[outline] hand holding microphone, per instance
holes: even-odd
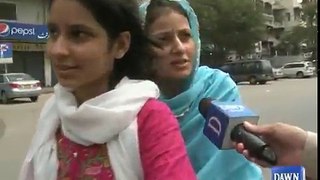
[[[286,165],[301,165],[303,160],[303,156],[304,150],[308,135],[308,133],[302,129],[296,126],[288,125],[290,124],[279,123],[264,125],[259,126],[245,122],[244,126],[247,130],[251,132],[259,135],[263,137],[265,141],[271,146],[277,155],[278,159],[277,165],[285,166]],[[250,151],[246,149],[244,145],[239,142],[236,146],[236,150],[240,153],[244,154],[247,159],[260,165],[264,167],[268,167],[269,165],[262,161],[251,156]],[[312,153],[308,156],[314,156]]]
[[[243,126],[243,121],[248,121],[254,124],[256,124],[259,118],[260,117],[251,111],[251,110],[240,104],[235,102],[222,102],[214,101],[214,102],[207,98],[201,100],[199,106],[199,110],[202,115],[206,120],[205,128],[204,129],[204,133],[208,138],[212,142],[220,149],[230,149],[234,147],[233,142],[243,143],[245,148],[249,150],[251,156],[264,161],[271,165],[277,165],[277,158],[275,154],[269,146],[257,136],[247,131]]]

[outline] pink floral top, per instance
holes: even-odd
[[[71,141],[62,134],[59,130],[57,134],[58,150],[59,167],[58,172],[58,180],[77,180],[81,179],[88,180],[113,180],[113,175],[112,170],[110,166],[107,148],[106,144],[98,144],[86,147],[82,145],[77,144]]]
[[[183,139],[179,127],[178,123],[173,114],[165,104],[154,99],[148,100],[139,113],[137,122],[138,126],[138,136],[139,148],[144,180],[196,180],[196,176],[189,161]],[[58,151],[59,168],[58,171],[58,180],[115,180],[109,160],[108,151],[106,144],[98,144],[86,147],[75,143],[71,141],[62,134],[59,130],[56,135]]]

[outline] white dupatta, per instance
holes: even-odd
[[[116,180],[141,180],[143,177],[139,152],[139,144],[137,134],[137,115],[147,100],[151,98],[159,98],[159,89],[153,82],[147,81],[131,80],[125,77],[120,82],[115,89],[82,103],[78,108],[75,98],[72,93],[58,84],[54,88],[54,94],[46,103],[40,115],[38,126],[20,173],[20,180],[56,180],[58,167],[57,154],[57,148],[55,136],[57,130],[60,125],[65,136],[77,143],[87,146],[99,143],[107,143],[107,146],[111,164],[114,174]]]

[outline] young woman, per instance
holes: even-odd
[[[140,12],[144,19],[144,28],[149,37],[156,45],[153,50],[154,56],[153,61],[154,81],[158,84],[161,94],[160,99],[168,105],[179,120],[180,126],[194,170],[196,171],[198,179],[203,180],[215,179],[220,180],[241,180],[262,179],[261,169],[241,156],[234,150],[218,150],[203,134],[203,130],[205,121],[198,110],[199,103],[202,98],[209,97],[216,100],[225,101],[240,101],[240,96],[236,85],[228,75],[216,69],[212,69],[205,66],[199,67],[200,45],[198,20],[192,8],[186,0],[151,0],[151,2],[146,2],[140,6]]]
[[[155,180],[159,179],[184,180],[194,180],[196,177],[189,161],[177,121],[167,106],[156,100],[160,94],[157,86],[152,82],[144,79],[148,75],[144,67],[148,62],[148,43],[144,37],[138,13],[138,7],[134,0],[52,0],[50,4],[48,24],[50,35],[47,45],[47,54],[52,62],[59,83],[54,88],[54,94],[45,105],[41,113],[37,129],[29,151],[23,165],[20,177],[23,180],[45,180],[68,179],[72,180],[89,179],[112,180]]]

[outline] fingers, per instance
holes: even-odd
[[[269,125],[258,125],[260,126],[253,124],[250,123],[246,121],[242,124],[244,124],[245,129],[257,135],[262,135],[262,136],[270,134],[273,130],[273,126]]]
[[[245,150],[244,145],[243,143],[236,143],[234,142],[233,144],[235,148],[238,153],[242,154],[244,150]]]
[[[246,159],[260,166],[265,168],[266,167],[270,167],[270,165],[264,161],[263,161],[251,156],[250,155],[249,151],[245,149],[244,151],[243,149],[243,154]]]
[[[267,163],[254,157],[250,155],[249,151],[246,149],[245,148],[243,143],[235,143],[234,141],[233,145],[234,145],[236,151],[241,154],[248,160],[260,166],[265,167],[269,167],[271,166]]]

